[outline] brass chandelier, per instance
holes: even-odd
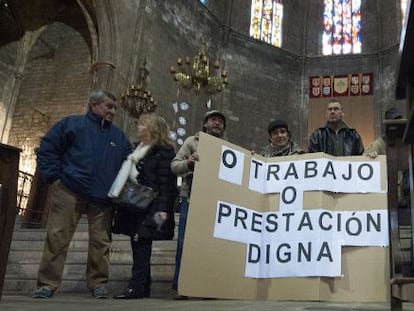
[[[139,118],[142,113],[153,112],[157,109],[157,104],[154,99],[150,90],[147,89],[147,78],[149,74],[149,71],[146,67],[146,59],[143,63],[139,70],[139,75],[136,84],[130,85],[126,92],[121,94],[121,106],[127,111],[129,115],[135,118]]]
[[[203,88],[207,94],[214,94],[222,91],[222,90],[228,83],[227,72],[224,70],[220,71],[220,65],[218,60],[214,61],[213,68],[210,68],[210,61],[205,51],[204,43],[197,55],[191,61],[191,58],[187,56],[183,60],[180,56],[177,60],[177,71],[173,65],[170,69],[170,72],[173,76],[174,80],[185,89],[189,90],[193,88],[196,94],[200,93],[201,88]]]

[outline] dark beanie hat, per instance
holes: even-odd
[[[204,126],[204,125],[210,117],[217,116],[221,117],[223,119],[224,127],[226,127],[226,119],[225,117],[220,111],[216,110],[210,110],[209,112],[208,110],[204,116],[203,121],[203,128]]]
[[[274,130],[278,128],[285,128],[288,132],[288,126],[286,122],[282,120],[275,120],[271,122],[270,122],[268,126],[268,131],[269,135]]]

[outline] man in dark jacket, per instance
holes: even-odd
[[[87,214],[89,230],[89,237],[88,260],[86,274],[86,283],[94,298],[108,298],[107,286],[109,271],[109,251],[111,240],[112,209],[107,194],[120,168],[123,161],[131,151],[131,146],[125,134],[112,123],[116,110],[116,99],[114,95],[105,91],[98,90],[91,92],[89,100],[89,110],[86,115],[79,115],[66,117],[54,125],[42,139],[37,156],[40,177],[50,184],[50,203],[47,227],[47,234],[45,239],[43,253],[39,268],[37,284],[38,288],[33,294],[33,298],[50,298],[61,283],[62,274],[69,244],[75,231],[82,213]]]
[[[337,100],[332,100],[328,103],[326,115],[328,121],[324,126],[317,129],[311,136],[309,142],[309,152],[323,152],[335,156],[341,156],[362,155],[364,151],[364,148],[361,137],[357,131],[343,122],[344,111],[341,103]]]

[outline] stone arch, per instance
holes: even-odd
[[[94,87],[100,87],[108,89],[112,89],[113,87],[115,70],[119,60],[120,43],[117,18],[118,14],[116,14],[119,3],[115,1],[104,0],[106,1],[101,1],[96,4],[96,15],[100,17],[96,20],[96,26],[99,45],[97,48],[96,58],[92,64],[92,69],[94,74],[92,83]]]
[[[24,75],[20,85],[15,107],[14,115],[9,138],[11,144],[25,149],[27,154],[23,154],[27,159],[29,173],[34,173],[34,160],[35,156],[34,149],[39,145],[40,139],[51,126],[63,117],[72,114],[83,114],[86,110],[87,97],[90,87],[90,68],[91,58],[88,46],[79,32],[66,24],[55,22],[48,25],[37,38],[27,53],[27,60]]]
[[[6,76],[3,86],[0,83],[0,100],[1,104],[0,115],[0,138],[2,143],[9,143],[9,137],[14,135],[12,131],[13,123],[19,120],[15,113],[21,91],[21,83],[25,78],[27,67],[28,58],[32,53],[32,48],[42,36],[45,31],[57,23],[68,26],[80,34],[89,50],[87,53],[91,55],[88,66],[88,75],[90,71],[90,67],[97,52],[97,39],[95,23],[96,20],[89,14],[91,6],[88,6],[89,10],[85,10],[85,5],[79,0],[77,2],[67,1],[40,0],[35,2],[26,3],[22,4],[20,0],[9,2],[8,12],[7,16],[0,16],[0,29],[10,29],[10,32],[5,32],[0,41],[0,55],[11,46],[15,49],[14,64],[11,60],[7,66],[0,67],[0,75]],[[16,139],[12,137],[10,142],[20,147],[20,143]],[[89,90],[92,79],[89,79],[86,84]],[[8,23],[7,27],[2,23]],[[53,89],[49,93],[54,94]]]
[[[81,10],[88,28],[90,37],[90,44],[89,44],[91,55],[91,71],[92,75],[91,82],[91,88],[94,80],[95,82],[95,77],[96,73],[94,69],[97,62],[98,57],[99,45],[96,13],[94,8],[88,1],[76,0]]]

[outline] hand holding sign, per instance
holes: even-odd
[[[191,154],[187,160],[187,165],[192,172],[194,170],[195,162],[198,161],[199,161],[199,157],[197,153],[195,152]]]

